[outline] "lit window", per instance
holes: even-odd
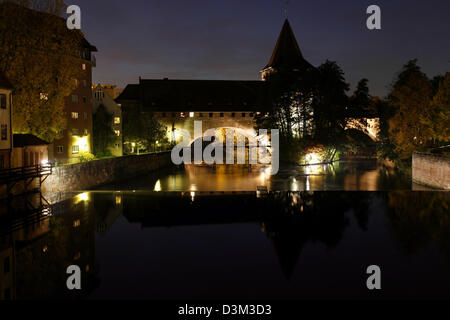
[[[73,227],[76,228],[80,226],[81,224],[80,220],[78,219],[76,220],[74,220],[73,223]]]
[[[116,136],[120,136],[120,130],[116,130],[114,131],[116,135]]]
[[[42,100],[46,100],[47,102],[48,98],[48,94],[44,93],[40,93],[40,99]]]
[[[73,147],[72,145],[72,153],[74,154],[78,154],[79,152],[79,146],[78,145],[74,145]]]
[[[72,119],[78,119],[79,116],[78,112],[72,112],[71,115]]]
[[[190,112],[189,115],[190,118],[193,118],[194,116],[194,112]]]
[[[88,129],[84,129],[84,130],[83,132],[86,137],[88,134]]]
[[[82,70],[86,70],[86,64],[82,64]]]
[[[182,111],[182,113],[180,113],[180,117],[185,117],[185,115]]]
[[[114,124],[120,124],[120,117],[115,117],[114,120]]]
[[[79,134],[79,130],[77,128],[73,128],[75,129],[72,129],[72,134],[73,136],[77,136]]]

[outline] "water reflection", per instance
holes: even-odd
[[[186,165],[185,167],[163,171],[154,174],[104,186],[100,189],[109,190],[134,190],[173,191],[255,191],[258,186],[266,186],[269,190],[290,191],[313,191],[336,190],[359,191],[398,190],[411,190],[412,185],[410,177],[406,177],[392,169],[370,160],[363,161],[337,162],[331,165],[293,166],[282,166],[277,175],[270,175],[270,168],[262,166],[232,165],[218,165],[214,167],[197,165]]]
[[[0,273],[0,299],[63,298],[153,298],[157,299],[248,297],[260,298],[339,297],[369,297],[367,291],[361,291],[361,275],[365,266],[375,262],[385,268],[387,285],[382,292],[386,297],[450,297],[447,285],[450,281],[450,197],[448,193],[399,191],[391,192],[273,192],[258,198],[254,192],[213,192],[191,191],[177,193],[155,192],[87,192],[38,211],[28,212],[16,207],[3,208],[1,217],[0,253],[3,269]],[[67,265],[78,264],[83,270],[81,291],[68,291],[65,286]]]

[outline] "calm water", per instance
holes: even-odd
[[[167,172],[127,182],[128,189],[119,191],[120,185],[108,186],[103,190],[81,192],[53,205],[47,210],[40,210],[38,197],[26,202],[19,198],[8,207],[0,207],[0,299],[63,298],[104,299],[149,299],[291,298],[450,298],[450,196],[448,192],[411,191],[411,185],[376,166],[366,170],[362,167],[338,167],[334,176],[309,176],[310,190],[325,186],[329,189],[386,188],[382,191],[272,191],[267,195],[257,197],[253,188],[260,183],[260,173],[232,171],[230,179],[224,180],[216,173],[200,168]],[[305,173],[291,169],[280,172],[281,176],[265,180],[270,189],[289,187],[294,176],[300,189],[306,189]],[[66,290],[66,268],[74,263],[82,268],[82,290],[75,292]],[[374,292],[366,290],[366,268],[373,264],[379,265],[382,273],[382,291]],[[232,191],[234,185],[251,191]],[[217,192],[204,191],[212,186],[217,186]],[[153,191],[158,180],[160,192]],[[178,188],[185,191],[166,191]]]
[[[403,175],[374,161],[367,160],[365,161],[353,161],[337,162],[332,165],[322,165],[305,167],[293,166],[281,167],[277,175],[271,176],[267,167],[255,167],[249,168],[241,166],[217,166],[215,169],[207,166],[202,167],[193,165],[161,172],[131,180],[104,186],[100,189],[107,190],[141,190],[164,191],[255,191],[257,186],[267,186],[268,190],[285,191],[314,191],[337,190],[357,191],[398,190],[408,190],[421,188],[411,184],[411,178]]]

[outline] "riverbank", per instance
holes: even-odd
[[[54,167],[53,172],[43,183],[41,190],[43,195],[47,200],[51,201],[56,198],[59,198],[61,193],[71,192],[95,188],[105,184],[141,176],[172,165],[169,151],[163,153],[159,153],[136,155],[131,155],[97,160],[69,165]],[[38,181],[34,181],[28,185],[24,182],[17,183],[12,190],[12,195],[18,195],[22,193],[26,190],[30,192],[38,187]],[[6,192],[0,193],[6,198]]]

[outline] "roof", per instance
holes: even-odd
[[[28,146],[31,146],[48,145],[49,143],[31,134],[14,134],[13,137],[13,145],[16,149],[17,148]]]
[[[266,65],[264,69],[271,68],[281,68],[298,69],[300,70],[313,67],[310,63],[305,60],[302,54],[297,42],[289,22],[286,18],[271,57],[268,64]]]
[[[12,85],[3,73],[0,70],[0,88],[9,89],[13,90],[14,89]]]
[[[142,107],[150,109],[154,111],[226,111],[230,110],[237,111],[250,111],[255,110],[262,105],[265,82],[261,81],[221,80],[175,80],[163,79],[161,80],[140,80],[139,84],[128,85],[123,92],[116,100],[119,103],[128,100],[135,100],[140,101]]]

